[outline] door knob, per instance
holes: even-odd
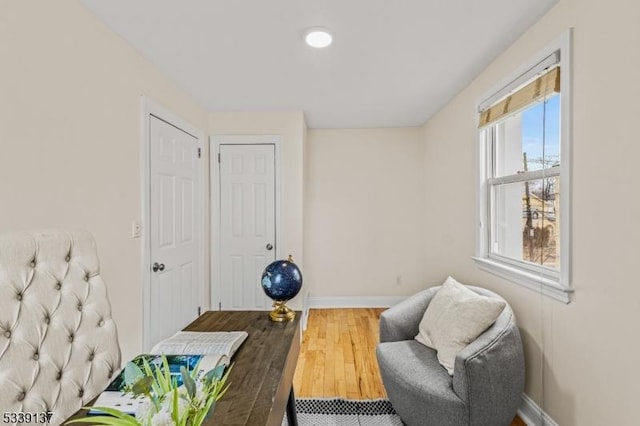
[[[156,262],[155,262],[152,267],[153,272],[162,271],[164,271],[165,267],[165,265],[164,264],[160,264]]]
[[[270,243],[269,242],[266,246],[266,248],[269,252],[270,251],[273,249],[273,245]]]

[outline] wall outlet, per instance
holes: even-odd
[[[137,220],[133,220],[132,222],[131,233],[131,237],[134,238],[140,238],[141,236],[141,225],[139,221]]]

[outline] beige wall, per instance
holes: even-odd
[[[637,425],[638,384],[640,375],[636,368],[639,353],[640,293],[637,276],[640,206],[636,181],[640,146],[637,142],[640,90],[638,71],[640,67],[640,3],[633,0],[598,1],[594,0],[563,0],[527,32],[425,126],[425,179],[427,202],[438,200],[439,209],[428,209],[424,238],[426,244],[424,263],[427,282],[438,283],[451,273],[463,282],[482,285],[501,293],[514,306],[525,343],[527,367],[527,391],[559,425]],[[575,296],[572,304],[564,305],[478,270],[471,259],[474,249],[476,106],[482,96],[569,27],[574,27],[573,124],[572,268]],[[603,216],[608,217],[608,227],[597,227]]]
[[[409,294],[423,288],[423,218],[425,213],[423,167],[423,149],[421,128],[404,129],[318,130],[308,130],[308,175],[305,188],[305,253],[306,259],[305,280],[312,297],[389,296]]]
[[[282,227],[281,236],[282,246],[277,252],[284,256],[290,254],[294,257],[294,261],[299,265],[304,273],[303,232],[303,196],[304,174],[304,144],[306,132],[306,125],[304,115],[300,110],[290,112],[213,112],[209,114],[209,132],[212,136],[219,135],[280,135],[282,139],[281,198],[281,215]],[[289,304],[292,308],[301,309],[305,290]],[[214,165],[212,173],[218,172]],[[216,236],[212,234],[212,240],[215,241]],[[211,199],[212,205],[216,201]]]
[[[140,95],[144,94],[194,125],[206,130],[206,113],[119,37],[106,28],[87,10],[76,1],[49,2],[22,0],[0,2],[0,55],[2,59],[0,91],[0,231],[53,227],[81,227],[91,232],[96,238],[101,262],[101,271],[107,284],[124,358],[128,359],[142,350],[141,240],[130,238],[132,220],[141,218]]]

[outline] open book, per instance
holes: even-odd
[[[222,332],[199,332],[181,331],[153,346],[151,354],[169,354],[174,355],[178,354],[201,355],[216,355],[220,357],[220,363],[228,364],[231,358],[237,350],[248,337],[248,333],[244,331]]]

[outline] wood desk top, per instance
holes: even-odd
[[[227,382],[230,386],[228,392],[216,404],[213,415],[206,420],[204,425],[267,425],[280,426],[285,412],[300,348],[300,313],[298,312],[295,319],[289,322],[279,323],[271,321],[266,311],[208,311],[187,326],[185,331],[248,331],[248,337],[232,359],[234,365]]]

